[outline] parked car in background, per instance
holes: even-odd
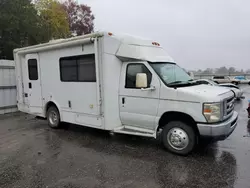
[[[244,76],[235,76],[234,79],[237,80],[242,84],[249,84],[250,86],[250,80]]]
[[[219,84],[218,84],[212,80],[206,79],[200,79],[195,81],[198,82],[200,84],[204,84],[214,86],[225,87],[230,89],[235,94],[235,98],[238,100],[240,100],[243,96],[243,91],[237,86],[231,83]]]
[[[213,75],[212,80],[218,84],[223,83],[231,83],[237,85],[241,82],[240,81],[235,79],[232,79],[228,76],[214,76]]]

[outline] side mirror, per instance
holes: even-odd
[[[136,76],[136,88],[147,88],[148,87],[147,82],[147,74],[143,73],[137,73]]]

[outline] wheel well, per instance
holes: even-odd
[[[191,126],[196,132],[197,133],[199,134],[199,131],[197,127],[196,123],[193,118],[189,115],[181,112],[165,112],[161,117],[159,121],[159,125],[157,129],[157,131],[166,125],[168,122],[173,121],[180,121],[184,123],[187,123],[187,125]]]
[[[47,112],[50,107],[52,106],[56,107],[59,113],[60,113],[58,108],[56,104],[55,103],[50,101],[50,103],[49,101],[46,105],[45,112],[45,118],[47,116]]]

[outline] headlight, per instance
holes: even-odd
[[[207,121],[207,122],[211,123],[220,121],[221,120],[222,112],[221,113],[222,107],[221,103],[206,103],[204,104],[203,105],[203,113]]]

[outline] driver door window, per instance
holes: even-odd
[[[139,89],[140,88],[136,88],[136,75],[139,73],[143,73],[147,74],[147,87],[150,87],[151,82],[152,78],[152,74],[151,73],[148,69],[144,64],[128,64],[126,74],[126,79],[125,88],[135,89]]]

